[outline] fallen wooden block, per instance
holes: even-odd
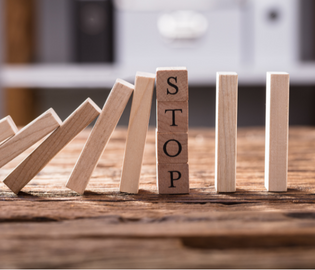
[[[189,169],[188,164],[162,164],[158,163],[157,166],[157,185],[159,194],[185,194],[189,193]]]
[[[5,140],[13,136],[18,132],[18,128],[16,126],[14,122],[10,116],[8,116],[0,120],[0,143]]]
[[[173,132],[177,133],[188,132],[188,101],[180,102],[174,102],[176,101],[171,102],[157,101],[157,128],[159,133],[168,133]]]
[[[39,172],[43,169],[52,158],[70,142],[75,136],[92,122],[101,112],[100,108],[89,98],[79,106],[65,121],[26,158],[5,178],[4,183],[16,194]]]
[[[130,193],[138,193],[140,176],[142,164],[145,143],[149,120],[155,79],[155,74],[143,73],[137,72],[135,82],[135,87],[129,121],[126,145],[120,184],[120,191]]]
[[[50,133],[63,123],[53,109],[49,109],[37,118],[22,129],[13,137],[9,140],[1,145],[0,146],[0,167],[2,167],[41,139]]]
[[[236,169],[237,147],[237,107],[238,85],[238,75],[234,72],[217,72],[216,76],[216,121],[215,154],[215,187],[217,192],[236,192]]]
[[[94,170],[116,126],[134,89],[133,85],[127,82],[118,79],[112,89],[97,121],[91,132],[89,137],[71,174],[66,186],[67,187],[83,195],[85,189]]]
[[[171,68],[157,68],[156,73],[156,96],[158,101],[188,101],[188,75],[187,70],[185,67]]]
[[[179,164],[184,163],[188,163],[188,133],[162,133],[156,132],[157,150],[157,159],[159,164],[164,163],[166,164],[175,163]]]
[[[266,125],[265,148],[265,186],[268,191],[281,192],[287,191],[288,152],[288,138],[289,126],[288,122],[289,112],[289,74],[282,72],[267,72],[266,101]]]

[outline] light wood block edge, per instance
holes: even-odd
[[[153,92],[155,80],[155,74],[137,72],[135,82],[135,87],[132,104],[129,121],[126,145],[122,170],[122,174],[119,188],[121,192],[132,193],[138,193],[140,176],[142,164],[144,150],[147,131],[149,122]]]
[[[283,192],[287,191],[288,156],[288,146],[289,124],[288,122],[289,118],[289,74],[284,72],[267,72],[266,77],[266,124],[265,147],[265,186],[268,191],[277,192]]]
[[[75,191],[80,194],[83,194],[95,168],[121,116],[132,93],[134,89],[134,85],[119,79],[117,79],[107,99],[100,115],[88,138],[88,139],[76,163],[66,184],[66,187]]]
[[[1,145],[0,146],[0,168],[9,162],[27,149],[50,133],[57,128],[62,124],[61,120],[52,108],[49,109],[23,128],[14,136],[9,140]]]
[[[15,124],[11,116],[8,116],[0,120],[0,143],[9,138],[15,135],[18,131],[18,129]]]
[[[217,72],[216,76],[217,80],[216,87],[216,119],[215,130],[216,134],[215,139],[215,188],[217,192],[236,192],[236,170],[237,148],[237,109],[238,75],[234,72]]]

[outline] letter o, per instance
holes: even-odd
[[[181,152],[182,150],[182,146],[180,142],[174,139],[169,139],[171,140],[166,141],[163,147],[163,150],[166,155],[170,157],[174,157],[178,156]],[[172,155],[170,155],[167,151],[167,144],[172,141],[173,141],[177,143],[178,145],[178,150],[176,154]]]

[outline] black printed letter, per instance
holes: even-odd
[[[182,109],[167,109],[169,110],[165,110],[165,114],[167,111],[172,111],[172,125],[169,126],[177,126],[175,123],[175,111],[180,111],[182,114]]]
[[[170,82],[170,79],[174,79],[176,84],[177,82],[177,77],[169,77],[167,80],[167,82],[170,86],[175,88],[176,91],[174,92],[170,92],[168,88],[167,89],[167,94],[173,95],[177,94],[178,90],[178,86]]]
[[[171,188],[175,188],[173,181],[179,180],[181,177],[181,173],[178,171],[169,171],[170,175],[171,186],[168,187]],[[174,173],[177,173],[178,175],[178,176],[175,180],[174,176]]]
[[[181,153],[182,149],[182,145],[177,140],[173,139],[170,139],[172,140],[168,140],[167,143],[166,141],[163,147],[163,150],[166,155],[170,157],[175,157],[179,155]],[[170,142],[173,141],[177,143],[178,145],[178,152],[174,155],[170,155],[167,151],[167,144]]]

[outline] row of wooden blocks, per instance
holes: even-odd
[[[22,129],[18,131],[12,119],[8,116],[0,121],[0,168],[47,135],[47,138],[5,178],[4,183],[16,194],[47,165],[50,160],[70,142],[80,132],[99,116],[76,163],[66,184],[67,187],[83,195],[91,176],[121,116],[132,93],[134,93],[130,115],[127,138],[120,185],[120,192],[138,193],[140,176],[144,150],[151,108],[152,96],[156,77],[157,115],[156,148],[157,160],[157,186],[159,194],[178,194],[189,193],[188,138],[188,77],[186,68],[158,68],[156,74],[143,73],[137,72],[134,85],[122,80],[117,79],[108,97],[102,110],[89,98],[80,106],[63,122],[51,108]],[[285,73],[273,73],[267,72],[266,122],[265,183],[267,190],[280,192],[287,190],[288,139],[289,74]],[[216,134],[215,157],[215,187],[218,192],[236,192],[236,183],[237,104],[238,78],[237,73],[227,72],[218,72],[216,87]]]

